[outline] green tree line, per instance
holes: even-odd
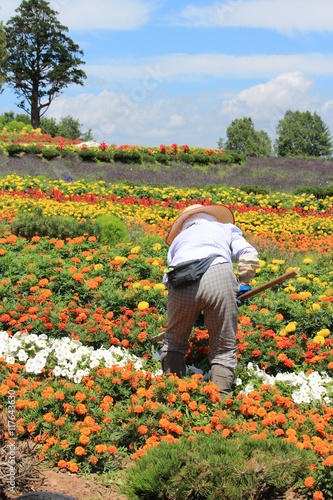
[[[274,145],[266,132],[262,130],[256,131],[251,117],[247,117],[233,120],[226,130],[227,140],[220,138],[218,142],[218,148],[223,149],[232,150],[247,156],[262,157],[268,157],[274,155],[282,157],[317,157],[330,158],[332,155],[332,137],[328,127],[317,113],[295,111],[288,110],[283,117],[278,123],[276,129],[276,139]]]

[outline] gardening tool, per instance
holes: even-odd
[[[298,270],[294,269],[283,274],[263,284],[248,291],[237,297],[237,300],[243,302],[255,295],[256,295],[270,288],[298,275]],[[161,332],[161,333],[151,338],[151,343],[155,344],[163,340],[164,332]]]

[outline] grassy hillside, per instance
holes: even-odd
[[[70,181],[71,180],[84,179],[104,180],[108,182],[131,182],[137,184],[169,185],[189,187],[198,187],[203,185],[218,184],[234,187],[239,187],[253,185],[267,188],[273,191],[291,192],[301,186],[316,186],[325,187],[333,185],[333,160],[328,161],[319,159],[283,158],[249,158],[244,165],[231,166],[224,164],[210,166],[194,167],[186,164],[174,163],[169,166],[161,165],[127,165],[119,163],[91,163],[78,158],[57,158],[48,162],[35,155],[27,154],[20,157],[12,157],[0,156],[0,162],[1,176],[14,173],[21,175],[42,176]]]

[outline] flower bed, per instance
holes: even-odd
[[[237,189],[193,190],[129,186],[121,184],[53,181],[12,175],[0,180],[2,232],[0,240],[0,390],[2,410],[15,409],[15,430],[6,429],[2,438],[28,440],[36,443],[40,459],[71,472],[103,472],[117,466],[122,456],[129,453],[135,461],[162,441],[172,442],[182,437],[192,437],[199,433],[222,433],[226,440],[247,433],[255,439],[277,438],[315,452],[317,457],[305,485],[308,493],[333,495],[327,478],[332,478],[333,448],[333,423],[332,248],[332,199],[281,194],[244,196]],[[163,239],[177,210],[196,202],[226,204],[234,210],[236,222],[259,249],[262,265],[251,285],[257,286],[291,269],[298,269],[298,276],[255,297],[240,309],[238,336],[239,357],[234,396],[222,404],[216,386],[209,382],[207,330],[194,327],[188,356],[189,378],[162,376],[157,347],[150,339],[165,328],[167,291],[161,282],[166,262],[167,247]],[[99,214],[113,213],[127,222],[132,241],[111,247],[88,234],[63,240],[35,235],[29,240],[11,233],[11,224],[18,214],[35,212],[38,208],[47,216],[64,215],[78,219],[95,219]]]

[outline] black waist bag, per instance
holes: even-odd
[[[219,255],[213,255],[206,258],[193,260],[185,262],[174,267],[167,273],[168,277],[168,281],[173,287],[177,288],[194,282],[200,279],[207,270],[212,262]]]

